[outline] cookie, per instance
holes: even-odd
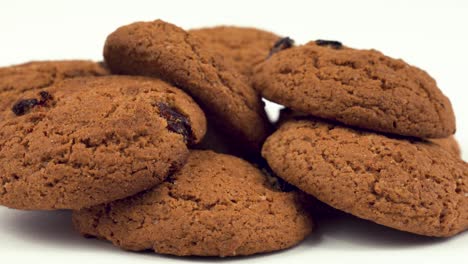
[[[185,166],[161,184],[150,190],[129,198],[74,212],[73,221],[77,230],[84,235],[97,237],[107,240],[124,249],[137,251],[146,250],[153,250],[157,253],[181,256],[226,256],[247,255],[289,248],[303,240],[312,231],[312,220],[300,202],[301,198],[298,192],[283,192],[273,188],[259,170],[247,162],[233,156],[207,151],[192,151]]]
[[[457,141],[454,136],[450,136],[450,137],[438,139],[430,139],[429,141],[439,145],[448,151],[457,156],[461,156],[461,150],[459,145]]]
[[[205,45],[211,50],[222,56],[232,64],[238,72],[244,75],[248,78],[252,75],[254,67],[267,58],[271,50],[276,42],[282,38],[273,33],[255,28],[230,26],[216,26],[218,27],[195,29],[189,31],[190,34],[198,37],[203,40]]]
[[[262,153],[275,173],[280,177],[331,206],[354,215],[392,228],[427,236],[446,237],[454,235],[468,228],[468,164],[448,152],[438,145],[425,141],[415,141],[402,138],[392,138],[370,132],[366,132],[322,121],[310,119],[286,122],[271,136],[265,142]]]
[[[375,50],[358,50],[346,47],[335,41],[315,41],[302,46],[289,48],[275,54],[255,68],[253,79],[254,86],[267,99],[304,113],[358,127],[388,133],[423,138],[439,138],[451,136],[455,131],[455,117],[450,103],[437,86],[435,81],[425,72],[400,60],[390,58]]]
[[[0,111],[10,108],[20,94],[32,90],[39,90],[51,86],[55,83],[65,79],[89,76],[101,76],[109,74],[107,69],[101,64],[95,62],[83,60],[70,60],[68,61],[36,61],[23,64],[0,68]]]
[[[29,91],[18,97],[16,103],[2,115],[6,116],[0,123],[0,204],[11,208],[24,209],[77,209],[111,201],[129,196],[159,184],[172,172],[183,165],[189,154],[187,145],[198,143],[205,133],[206,120],[202,111],[190,97],[178,89],[158,79],[139,77],[114,76],[69,79],[43,89]]]
[[[108,36],[104,49],[105,61],[113,73],[120,74],[142,75],[158,77],[170,82],[185,90],[195,98],[207,114],[209,121],[224,129],[237,141],[243,142],[254,150],[259,150],[264,140],[268,134],[270,125],[266,116],[263,103],[256,93],[232,67],[208,48],[204,46],[203,41],[174,25],[160,20],[150,22],[137,22],[120,28]]]

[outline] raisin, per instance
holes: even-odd
[[[39,94],[40,99],[39,100],[34,98],[28,99],[24,99],[19,101],[13,105],[12,110],[15,114],[15,115],[20,116],[25,114],[29,112],[33,107],[40,106],[45,106],[52,98],[52,97],[48,92],[44,91],[40,91]]]
[[[39,94],[41,98],[39,102],[38,101],[38,105],[45,105],[48,101],[52,99],[52,96],[46,91],[43,91],[39,92]]]
[[[324,40],[318,39],[320,40],[316,40],[315,43],[320,46],[328,46],[334,49],[341,49],[343,46],[341,42],[337,41],[328,40]]]
[[[37,105],[39,101],[36,99],[25,99],[19,101],[13,105],[12,110],[15,114],[15,115],[20,116],[26,114],[32,108]]]
[[[164,103],[160,102],[156,104],[159,110],[159,115],[164,118],[167,122],[167,127],[170,131],[183,135],[185,143],[191,144],[195,141],[192,131],[190,122],[186,116],[180,113],[175,109]]]
[[[288,37],[286,37],[278,40],[273,46],[267,58],[271,57],[274,54],[285,49],[291,48],[294,44],[294,40]]]

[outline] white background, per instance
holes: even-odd
[[[102,46],[107,35],[121,25],[136,21],[160,18],[186,28],[226,24],[254,26],[292,37],[300,44],[317,38],[339,40],[349,46],[360,48],[376,48],[391,56],[401,58],[428,71],[438,82],[439,86],[452,101],[457,117],[457,136],[463,148],[468,151],[468,81],[468,1],[270,1],[172,1],[131,1],[126,3],[119,1],[12,1],[0,0],[0,67],[30,60],[61,59],[102,59]],[[315,233],[301,245],[291,250],[248,258],[228,258],[225,262],[266,263],[385,263],[406,262],[429,263],[452,262],[467,263],[468,232],[451,239],[425,238],[389,229],[348,216],[342,215],[318,220],[318,226]],[[121,251],[104,242],[84,239],[73,231],[68,212],[23,212],[0,208],[0,263],[20,263],[25,262],[46,263],[176,263],[189,260],[180,258],[164,257],[149,253],[140,254]],[[220,261],[216,259],[188,259],[197,263]]]

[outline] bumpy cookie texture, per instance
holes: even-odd
[[[105,239],[124,249],[137,251],[151,249],[158,253],[182,256],[188,255],[205,256],[225,256],[248,255],[257,253],[274,251],[291,247],[301,241],[312,231],[312,221],[300,202],[300,194],[296,192],[281,192],[270,186],[265,176],[257,169],[250,164],[236,157],[207,151],[192,151],[186,165],[165,182],[151,190],[126,199],[74,212],[73,219],[76,229],[84,235]]]
[[[459,157],[462,154],[461,149],[457,141],[454,136],[450,136],[452,137],[437,139],[432,139],[428,140],[430,141],[438,145],[439,145],[448,151],[454,154]]]
[[[5,119],[0,122],[0,204],[16,209],[78,209],[126,197],[152,187],[161,182],[171,173],[183,165],[189,153],[185,142],[198,143],[205,133],[206,120],[201,110],[190,97],[178,89],[160,80],[141,77],[107,76],[97,77],[77,78],[66,80],[40,91],[32,90],[17,98],[17,102],[33,101],[41,102],[47,93],[45,102],[24,108],[19,114],[16,108],[4,110]],[[184,125],[173,129],[174,123],[180,122]],[[161,105],[166,109],[162,112]]]
[[[306,45],[291,48],[278,53],[256,67],[253,82],[256,89],[265,97],[270,100],[296,110],[319,117],[338,121],[350,125],[377,131],[423,138],[434,138],[447,137],[455,133],[455,118],[450,102],[441,92],[434,81],[427,73],[400,60],[390,58],[375,50],[358,50],[349,48],[330,41],[319,41],[318,44],[312,41]]]
[[[23,64],[0,68],[0,111],[12,107],[18,96],[27,91],[44,89],[62,80],[79,77],[92,76],[101,76],[109,74],[108,70],[101,64],[95,62],[83,60],[71,60],[67,61],[36,61]]]
[[[193,96],[207,112],[209,119],[239,140],[246,142],[252,148],[258,151],[269,131],[269,124],[260,98],[255,92],[233,68],[220,57],[211,52],[200,40],[176,26],[160,20],[152,22],[137,22],[120,28],[108,36],[104,50],[104,57],[109,67],[113,73],[122,74],[143,75],[159,77],[177,85]]]
[[[189,31],[189,33],[200,38],[208,48],[223,57],[234,65],[236,70],[247,77],[251,77],[254,66],[266,59],[270,51],[274,45],[280,38],[280,37],[270,32],[254,28],[230,26],[217,26],[219,27],[195,29]]]
[[[276,174],[295,186],[336,208],[368,220],[397,229],[428,236],[446,237],[454,235],[468,228],[468,165],[439,146],[425,141],[411,141],[404,139],[389,138],[378,134],[360,131],[316,120],[287,121],[271,136],[265,142],[262,153]]]
[[[429,141],[438,145],[442,147],[446,150],[459,157],[461,156],[461,149],[457,141],[454,136],[449,136],[451,137],[436,139],[426,139]],[[278,127],[283,123],[290,120],[297,120],[306,119],[309,115],[300,112],[294,111],[288,108],[284,108],[280,110],[279,118],[275,124],[276,127]]]

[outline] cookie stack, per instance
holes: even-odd
[[[468,229],[468,165],[461,160],[458,145],[452,136],[455,132],[455,118],[450,103],[427,73],[400,60],[392,59],[374,50],[357,50],[343,46],[340,42],[319,40],[298,46],[289,38],[251,28],[219,27],[187,31],[167,22],[158,20],[151,22],[139,22],[121,27],[107,37],[104,49],[104,63],[85,61],[45,61],[0,68],[0,204],[11,208],[27,210],[47,210],[72,209],[74,226],[83,235],[107,240],[124,249],[138,251],[150,249],[157,253],[184,256],[233,256],[275,251],[294,246],[307,237],[313,229],[314,204],[317,199],[335,208],[389,227],[422,235],[441,237],[451,236]],[[278,122],[272,125],[265,112],[262,97],[285,106]]]

